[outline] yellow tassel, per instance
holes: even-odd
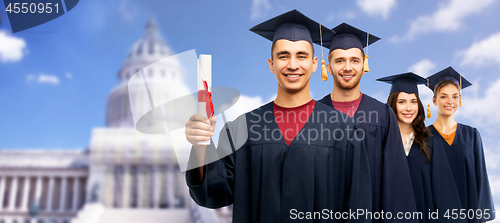
[[[430,104],[428,104],[427,111],[427,118],[431,118],[431,111]]]
[[[460,96],[459,94],[460,99],[459,104],[460,102],[460,106],[462,106],[462,92],[461,94],[462,90],[462,79],[460,74],[460,88],[459,92]]]
[[[365,55],[364,58],[364,68],[363,66],[364,72],[369,72],[368,61],[368,55]]]
[[[322,81],[324,81],[328,80],[328,78],[327,71],[325,65],[326,63],[323,59],[321,62],[321,73]]]

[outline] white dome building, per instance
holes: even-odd
[[[50,222],[63,223],[147,223],[174,222],[178,223],[199,222],[231,222],[231,208],[223,208],[215,211],[199,207],[190,198],[183,173],[179,171],[179,165],[167,134],[144,134],[136,130],[132,111],[145,114],[153,109],[146,93],[137,89],[143,82],[128,82],[138,71],[147,81],[150,92],[154,92],[153,102],[166,101],[186,95],[190,92],[184,81],[184,74],[179,61],[163,59],[174,54],[161,37],[153,19],[149,19],[143,37],[132,45],[118,74],[120,82],[108,96],[106,112],[106,128],[93,128],[89,148],[82,150],[0,150],[0,223],[46,223]],[[154,122],[146,124],[152,128],[164,127],[163,123]],[[129,95],[136,95],[130,100]]]
[[[142,38],[134,43],[127,54],[123,65],[118,73],[119,85],[112,90],[108,98],[106,122],[106,128],[93,128],[90,149],[90,160],[89,177],[87,185],[88,198],[102,205],[103,212],[100,222],[164,222],[166,218],[174,222],[218,222],[216,212],[198,207],[190,198],[184,178],[184,173],[180,172],[178,162],[168,134],[145,134],[136,130],[135,124],[139,117],[134,116],[146,114],[161,104],[189,93],[189,89],[184,83],[184,75],[179,62],[175,59],[164,59],[173,55],[172,50],[168,47],[160,36],[154,21],[150,19],[147,24]],[[152,114],[157,117],[147,124],[149,128],[162,128],[165,132],[162,114]],[[83,217],[83,221],[75,220],[74,223],[87,222]],[[222,211],[224,217],[231,213]],[[97,213],[93,209],[88,213]]]
[[[132,117],[130,105],[128,97],[130,90],[142,89],[140,88],[127,89],[130,86],[129,81],[133,75],[141,71],[141,69],[148,81],[148,85],[150,92],[154,92],[156,96],[160,95],[165,98],[157,99],[157,101],[169,101],[180,96],[188,94],[189,90],[184,83],[184,75],[179,62],[174,58],[167,60],[161,60],[167,57],[174,55],[171,49],[165,44],[158,31],[154,20],[151,18],[146,26],[143,38],[134,43],[128,52],[123,65],[118,74],[120,81],[120,85],[114,88],[109,96],[108,100],[106,122],[106,126],[111,127],[133,127],[134,123]],[[140,101],[137,105],[144,105],[134,109],[142,109],[137,113],[144,114],[151,110],[148,101]],[[141,94],[141,92],[130,92],[130,94]],[[133,84],[143,85],[145,83],[130,83]],[[142,97],[137,98],[147,98],[146,96]]]

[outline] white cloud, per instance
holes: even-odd
[[[135,4],[131,1],[127,0],[122,0],[118,2],[116,8],[118,12],[121,16],[126,22],[131,22],[137,19],[138,19],[140,13],[139,10],[141,10],[143,6],[143,5],[147,3],[145,2],[142,4]]]
[[[3,62],[13,62],[21,60],[26,53],[26,49],[25,51],[26,45],[24,39],[15,37],[10,35],[6,31],[0,30],[0,61]]]
[[[460,51],[457,54],[458,56],[463,57],[460,65],[471,65],[476,66],[487,65],[493,63],[500,63],[500,57],[497,55],[500,51],[500,32],[493,34],[487,38],[483,40],[473,43],[468,49]]]
[[[357,5],[365,12],[369,14],[367,15],[374,16],[380,16],[384,19],[388,19],[391,11],[392,10],[396,7],[396,0],[357,0]]]
[[[67,79],[72,79],[73,77],[72,73],[68,72],[66,72],[65,75]]]
[[[408,70],[417,74],[425,78],[426,77],[429,75],[431,70],[435,69],[436,66],[437,65],[428,59],[424,59],[422,60],[421,60],[410,67],[409,66]]]
[[[498,195],[499,195],[500,191],[500,177],[499,175],[489,174],[488,178],[489,178],[490,187],[493,196]]]
[[[490,187],[494,203],[498,204],[499,201],[500,203],[500,175],[498,174],[492,174],[493,173],[488,170],[488,177],[490,185]],[[487,221],[490,223],[496,223],[500,222],[500,221],[497,214],[496,220],[495,218],[493,221]]]
[[[432,103],[433,91],[428,88],[427,85],[418,85],[417,88],[418,88],[419,96],[423,103],[426,110],[427,112],[427,104],[430,104],[431,106],[431,113],[437,115],[437,109]],[[436,109],[435,111],[433,110]]]
[[[26,77],[26,81],[29,83],[34,82],[42,84],[58,85],[60,82],[59,78],[57,76],[40,73],[41,74],[35,75],[33,75],[31,74]]]
[[[473,123],[479,127],[484,126],[488,127],[497,126],[500,124],[500,117],[498,114],[498,110],[500,110],[500,100],[498,100],[498,95],[500,95],[500,78],[496,80],[491,80],[493,82],[489,88],[485,89],[478,83],[474,83],[472,87],[482,90],[478,91],[484,93],[484,96],[467,94],[468,93],[463,94],[463,100],[464,106],[460,107],[455,115],[465,117]],[[473,89],[466,88],[465,92],[471,90],[471,93],[474,92]]]
[[[410,23],[410,27],[406,34],[402,37],[398,36],[393,36],[392,41],[412,40],[419,34],[427,33],[435,31],[457,31],[462,25],[462,21],[465,17],[479,13],[485,9],[495,1],[493,0],[477,0],[473,1],[467,0],[451,0],[444,4],[440,4],[439,9],[430,15],[420,16]]]
[[[483,145],[485,160],[487,166],[488,172],[492,172],[494,170],[498,170],[500,166],[500,163],[498,163],[498,160],[500,160],[500,155],[498,145],[500,145],[500,142],[494,143],[492,143],[492,145],[487,144],[485,138],[485,137],[489,137],[489,134],[486,132],[482,132],[481,134],[480,132],[482,139],[483,137]]]
[[[255,20],[260,18],[264,16],[271,8],[271,6],[268,0],[253,0],[252,3],[251,13],[250,18],[251,20]]]

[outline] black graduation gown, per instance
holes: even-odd
[[[394,218],[381,220],[383,222],[417,222],[417,219],[396,219],[397,212],[412,212],[416,211],[416,207],[406,158],[397,121],[393,111],[389,106],[374,99],[364,93],[358,108],[353,118],[365,132],[365,136],[364,140],[369,161],[372,186],[373,203],[372,207],[374,211],[378,211],[391,212]],[[332,100],[329,93],[328,95],[318,101],[333,108]],[[377,222],[374,218],[373,222]]]
[[[458,123],[454,140],[451,147],[432,125],[428,127],[433,135],[441,141],[447,156],[452,172],[454,179],[454,183],[459,194],[462,208],[467,212],[477,212],[477,215],[469,215],[473,218],[468,222],[482,222],[492,220],[495,218],[493,201],[489,184],[484,156],[482,141],[478,130],[470,126]],[[487,214],[486,217],[484,213],[489,213],[489,219]],[[482,211],[482,217],[478,215]]]
[[[448,219],[444,217],[445,210],[459,209],[461,208],[459,196],[454,184],[454,179],[442,143],[432,135],[427,140],[429,150],[431,154],[430,160],[428,163],[425,154],[421,151],[418,143],[414,142],[407,158],[418,212],[423,214],[418,222],[428,223],[443,222],[467,222],[463,220]],[[431,217],[430,212],[435,212]]]
[[[241,127],[237,126],[241,118],[246,119],[248,138],[235,152],[231,153],[231,146],[228,142],[226,131],[222,130],[217,150],[212,145],[207,147],[207,157],[217,153],[221,159],[206,165],[204,169],[204,182],[200,185],[194,185],[192,178],[193,171],[186,171],[186,180],[191,196],[196,203],[207,208],[217,208],[233,204],[233,222],[294,222],[301,218],[300,222],[332,222],[330,211],[339,212],[361,209],[371,211],[371,194],[368,162],[364,145],[362,140],[355,140],[357,132],[352,130],[359,126],[351,120],[344,123],[333,123],[317,117],[334,117],[330,115],[338,112],[320,103],[316,103],[313,112],[301,131],[288,147],[282,136],[276,123],[271,102],[251,112],[245,114],[233,122],[225,124],[231,135],[236,135],[235,131],[241,131]],[[341,139],[339,130],[335,137],[341,140],[335,140],[333,136],[334,129],[344,130],[350,128],[350,132]],[[337,220],[337,222],[368,222],[362,219]],[[190,161],[196,160],[196,154],[192,151]],[[322,134],[318,137],[313,136],[314,130]],[[307,213],[313,214],[314,219],[307,219]],[[318,219],[320,213],[324,219],[328,214],[328,220]],[[233,145],[238,144],[236,139],[232,139]],[[329,212],[325,216],[324,208]],[[332,133],[328,138],[328,132]]]

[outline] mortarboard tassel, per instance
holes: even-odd
[[[322,59],[321,64],[321,73],[322,81],[324,81],[328,80],[327,70],[326,69],[325,64],[326,64],[324,60],[325,59]]]
[[[430,102],[429,98],[430,96],[428,92],[428,99],[427,114],[427,118],[431,118],[431,113]],[[429,89],[430,88],[429,85],[429,79],[427,79],[427,84]]]
[[[320,33],[321,50],[322,57],[321,66],[321,75],[322,81],[324,81],[328,80],[327,70],[326,69],[325,65],[326,63],[323,58],[323,53],[322,36],[322,32],[321,28],[322,28],[321,24],[319,25]]]
[[[462,98],[462,83],[461,74],[460,77],[460,88],[459,93],[460,101],[459,102],[461,107],[463,105]]]
[[[427,112],[427,118],[431,118],[431,112],[430,103],[428,103]]]
[[[367,33],[367,39],[366,52],[364,58],[364,64],[363,68],[364,72],[369,72],[368,59],[368,54],[367,56],[369,41],[369,33]]]
[[[365,72],[369,72],[368,59],[368,55],[365,55],[364,58],[364,67],[363,68]]]

